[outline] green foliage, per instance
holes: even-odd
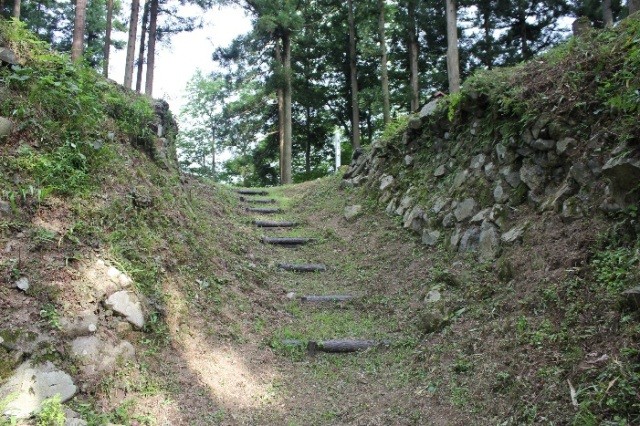
[[[597,253],[592,261],[596,280],[602,285],[610,295],[616,295],[632,286],[635,282],[637,278],[637,271],[639,258],[637,250],[633,248],[621,247],[603,250]]]
[[[42,403],[40,412],[37,415],[37,426],[64,426],[66,418],[61,401],[60,395],[55,396],[47,399]]]
[[[450,121],[454,121],[453,120],[463,97],[462,92],[453,93],[448,96],[448,112],[447,116]]]
[[[49,303],[44,305],[40,312],[40,316],[51,328],[56,329],[61,329],[60,316],[54,304]]]
[[[409,115],[402,115],[389,122],[385,128],[380,138],[382,141],[387,142],[395,141],[407,130],[410,117]]]

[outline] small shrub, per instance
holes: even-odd
[[[37,426],[64,426],[66,418],[61,401],[60,396],[57,395],[44,401],[41,407],[41,411],[37,415]]]

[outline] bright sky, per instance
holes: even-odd
[[[173,35],[171,39],[171,45],[160,44],[156,50],[156,61],[154,81],[153,97],[164,99],[170,103],[171,109],[177,116],[185,102],[183,95],[186,85],[197,69],[207,72],[214,70],[216,65],[211,58],[215,49],[222,46],[226,46],[236,37],[247,32],[251,29],[250,20],[240,8],[229,6],[210,10],[204,14],[204,28],[197,30]],[[109,73],[109,77],[119,83],[123,83],[126,53],[125,49],[118,51],[112,49]],[[186,15],[196,16],[202,14],[202,10],[194,6],[185,6],[180,9]],[[122,40],[127,40],[127,33],[116,33],[113,37]],[[130,11],[130,3],[125,1],[123,5],[123,11],[128,15]],[[135,85],[135,70],[134,72],[134,87]],[[140,45],[136,45],[137,52]]]

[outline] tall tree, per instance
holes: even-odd
[[[84,36],[86,20],[86,14],[87,0],[76,0],[75,7],[75,14],[73,36],[72,42],[71,57],[72,61],[81,61],[84,48]]]
[[[141,93],[143,73],[145,58],[146,40],[147,30],[149,15],[150,5],[150,1],[146,0],[144,5],[144,9],[143,13],[141,31],[141,37],[139,50],[137,64],[137,69],[136,92]]]
[[[124,86],[127,88],[132,88],[135,48],[137,34],[138,20],[140,4],[140,0],[132,0],[128,33],[127,52],[125,66]]]
[[[157,38],[157,22],[158,16],[159,0],[150,0],[149,25],[149,32],[147,54],[147,65],[145,81],[145,94],[152,97],[154,78],[155,54],[155,50]]]
[[[389,88],[388,67],[388,63],[386,39],[385,18],[385,11],[386,7],[385,0],[378,0],[379,17],[378,28],[378,33],[380,48],[380,53],[381,57],[380,62],[381,84],[381,88],[383,100],[383,122],[386,126],[390,121],[390,97]]]
[[[14,0],[14,3],[12,15],[15,19],[19,20],[21,16],[21,0]]]
[[[628,11],[630,15],[639,11],[640,9],[640,0],[627,0]]]
[[[284,76],[283,99],[283,116],[284,120],[283,129],[283,146],[281,154],[282,160],[281,180],[282,184],[288,184],[292,183],[292,95],[291,50],[291,34],[286,30],[281,34],[282,42],[282,49]]]
[[[349,64],[351,88],[352,126],[352,145],[354,150],[360,148],[360,114],[358,100],[357,62],[356,51],[356,42],[355,19],[354,13],[353,0],[347,0],[349,37]]]
[[[103,75],[108,78],[109,70],[109,61],[111,45],[111,36],[113,21],[113,0],[107,0],[107,7],[106,26],[105,33],[103,67]]]
[[[410,111],[412,112],[418,110],[419,106],[419,83],[418,62],[419,48],[416,24],[416,0],[407,0],[408,26],[408,46],[409,56],[410,78]]]
[[[456,93],[460,91],[460,71],[458,47],[457,18],[457,12],[455,0],[446,0],[447,33],[447,68],[449,84],[449,93]]]

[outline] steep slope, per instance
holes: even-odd
[[[465,408],[484,413],[506,410],[495,417],[510,423],[634,424],[640,421],[638,337],[638,200],[640,114],[640,20],[632,16],[614,29],[601,32],[592,31],[528,63],[512,68],[483,72],[467,80],[461,93],[432,101],[402,126],[391,130],[366,153],[358,153],[345,175],[344,188],[363,186],[389,214],[397,216],[404,227],[420,235],[423,245],[432,248],[433,259],[451,259],[447,269],[459,278],[432,288],[446,295],[436,303],[425,303],[423,317],[427,348],[451,345],[445,357],[425,348],[427,358],[459,374],[443,378],[446,383],[464,383]]]

